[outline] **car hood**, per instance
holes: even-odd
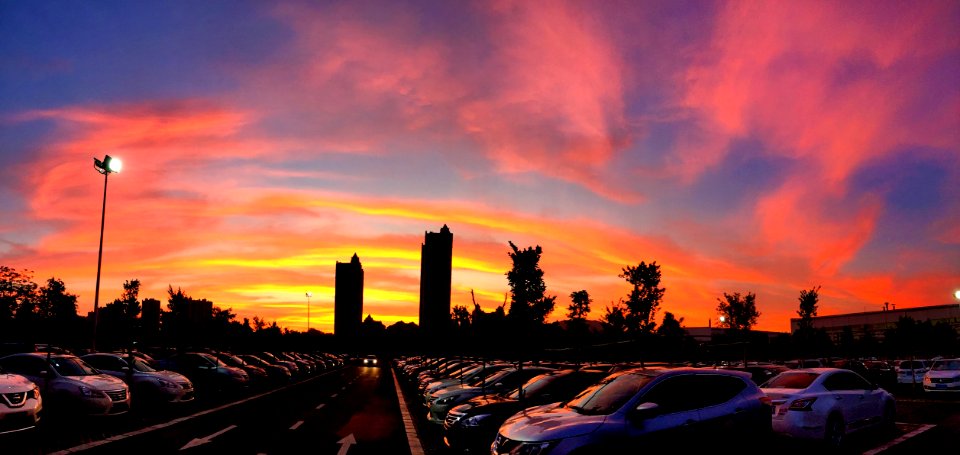
[[[166,370],[158,371],[149,373],[154,376],[179,383],[190,382],[188,378],[178,373],[172,371]]]
[[[33,382],[22,376],[13,374],[0,374],[0,393],[10,393],[23,392],[31,390],[36,386]]]
[[[480,395],[483,394],[483,389],[475,387],[457,385],[438,390],[433,395],[440,398],[451,396],[456,396],[468,394]]]
[[[960,370],[931,370],[926,373],[926,375],[931,378],[947,378],[960,377]]]
[[[114,377],[103,374],[95,374],[97,375],[75,376],[68,376],[69,379],[80,382],[84,385],[93,389],[104,391],[107,390],[115,390],[123,388],[125,389],[126,387],[125,383],[121,380]]]
[[[555,403],[524,410],[507,419],[500,429],[500,433],[511,440],[531,442],[553,440],[580,436],[594,431],[601,426],[608,416],[602,415],[588,415],[580,414],[568,408],[560,406],[559,403]]]

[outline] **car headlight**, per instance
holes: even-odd
[[[481,421],[489,417],[492,414],[476,414],[478,415],[471,416],[467,418],[462,420],[461,424],[466,427],[476,427],[480,425]]]
[[[544,442],[525,442],[521,443],[512,450],[508,452],[511,455],[542,455],[547,454],[558,441],[546,441]]]
[[[99,397],[104,395],[100,392],[90,388],[86,386],[79,386],[79,392],[81,396],[86,397]]]
[[[159,379],[158,377],[158,382],[160,387],[165,388],[177,388],[179,387],[176,383],[163,379]]]

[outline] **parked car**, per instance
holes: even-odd
[[[269,363],[282,366],[288,369],[294,377],[298,377],[307,373],[305,370],[301,370],[297,363],[290,360],[281,359],[269,352],[265,351],[257,354],[257,356]]]
[[[132,354],[104,353],[93,353],[80,357],[86,362],[101,372],[122,380],[130,387],[134,401],[139,404],[161,404],[187,402],[194,400],[194,388],[192,383],[187,377],[172,371],[165,371],[154,369],[143,359]]]
[[[251,382],[257,384],[266,383],[269,379],[266,370],[258,366],[252,365],[235,355],[224,352],[212,352],[209,353],[228,366],[241,369],[247,373]]]
[[[533,378],[509,394],[475,397],[449,411],[444,422],[444,443],[449,447],[456,450],[488,450],[499,428],[508,417],[526,408],[570,399],[589,386],[608,376],[604,371],[568,369],[544,373]]]
[[[546,367],[526,367],[520,368],[513,367],[503,370],[487,379],[485,385],[479,386],[456,385],[434,392],[429,399],[428,411],[428,421],[442,426],[448,410],[474,397],[490,394],[491,395],[510,391],[518,387],[533,377],[554,370]]]
[[[575,453],[607,454],[638,453],[639,448],[668,447],[675,453],[689,452],[697,445],[716,448],[717,441],[739,441],[739,450],[751,442],[762,443],[770,432],[771,416],[769,400],[750,379],[748,374],[737,371],[685,368],[655,370],[631,369],[612,374],[599,383],[587,388],[572,400],[528,409],[512,416],[501,426],[490,450],[494,454],[534,453],[555,455]]]
[[[925,373],[929,370],[931,362],[926,360],[901,360],[896,364],[897,379],[897,383],[902,384],[922,384]]]
[[[42,400],[38,386],[25,377],[20,375],[5,372],[0,367],[0,435],[33,429],[39,423],[42,406]]]
[[[893,427],[896,413],[895,399],[891,394],[868,381],[853,371],[835,368],[814,368],[784,372],[762,385],[761,389],[771,398],[775,409],[773,428],[775,432],[798,438],[823,440],[830,447],[840,447],[847,434],[877,426]]]
[[[210,354],[195,352],[185,352],[157,361],[158,368],[175,371],[189,378],[201,394],[209,392],[230,391],[236,391],[247,387],[249,383],[249,377],[246,372],[241,369],[226,365]]]
[[[929,370],[925,375],[923,381],[923,387],[925,392],[935,392],[960,391],[960,358],[934,360]]]
[[[66,354],[40,353],[19,353],[0,358],[0,367],[8,372],[22,375],[38,386],[49,411],[95,415],[109,415],[127,413],[130,408],[130,398],[129,388],[123,381],[99,372],[78,357]]]
[[[512,367],[512,364],[506,363],[488,363],[483,365],[479,365],[471,369],[464,371],[462,375],[435,381],[429,383],[424,386],[421,391],[425,400],[429,399],[430,394],[438,390],[452,386],[462,384],[466,384],[479,386],[485,378],[489,377],[504,369]]]
[[[290,370],[283,366],[269,363],[261,358],[251,354],[242,354],[237,356],[247,363],[260,367],[267,373],[269,379],[274,381],[281,382],[289,381],[292,377]]]

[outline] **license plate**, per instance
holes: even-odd
[[[947,384],[936,384],[936,388],[947,388]]]

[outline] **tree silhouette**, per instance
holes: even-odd
[[[601,318],[605,331],[611,336],[618,337],[624,334],[627,328],[626,321],[626,315],[622,303],[614,303],[605,309],[605,313]]]
[[[543,323],[548,315],[553,311],[556,296],[545,296],[546,286],[543,279],[543,272],[538,265],[542,251],[540,246],[526,248],[521,251],[513,242],[508,242],[512,250],[508,255],[512,258],[513,267],[506,274],[512,293],[511,304],[508,313],[508,317],[522,326],[538,325]]]
[[[745,296],[741,297],[740,293],[729,294],[724,293],[725,300],[717,299],[719,303],[717,310],[726,319],[720,324],[736,332],[745,332],[750,330],[756,323],[760,315],[756,308],[756,297],[754,293],[749,293]]]
[[[797,312],[798,316],[800,316],[799,327],[802,330],[808,330],[812,328],[812,318],[817,316],[819,295],[820,286],[816,286],[808,290],[801,290],[799,298],[799,308]]]
[[[663,319],[657,330],[657,334],[666,338],[674,340],[681,339],[686,336],[686,331],[681,327],[685,319],[682,317],[678,319],[670,312],[665,312]]]
[[[39,289],[37,310],[41,319],[63,321],[71,321],[77,317],[77,300],[78,296],[67,292],[63,280],[52,277],[48,279],[46,286]]]
[[[590,304],[593,302],[586,290],[571,292],[570,297],[572,301],[568,308],[567,318],[571,320],[583,320],[590,311]]]
[[[471,320],[471,315],[469,311],[465,306],[461,305],[453,306],[451,318],[457,329],[461,330],[465,330],[469,328]]]
[[[666,289],[660,287],[661,275],[659,266],[655,261],[649,264],[642,262],[636,266],[628,266],[622,269],[622,273],[618,275],[632,285],[632,289],[625,302],[626,306],[625,320],[627,330],[634,333],[643,334],[652,334],[656,326],[655,316]]]

